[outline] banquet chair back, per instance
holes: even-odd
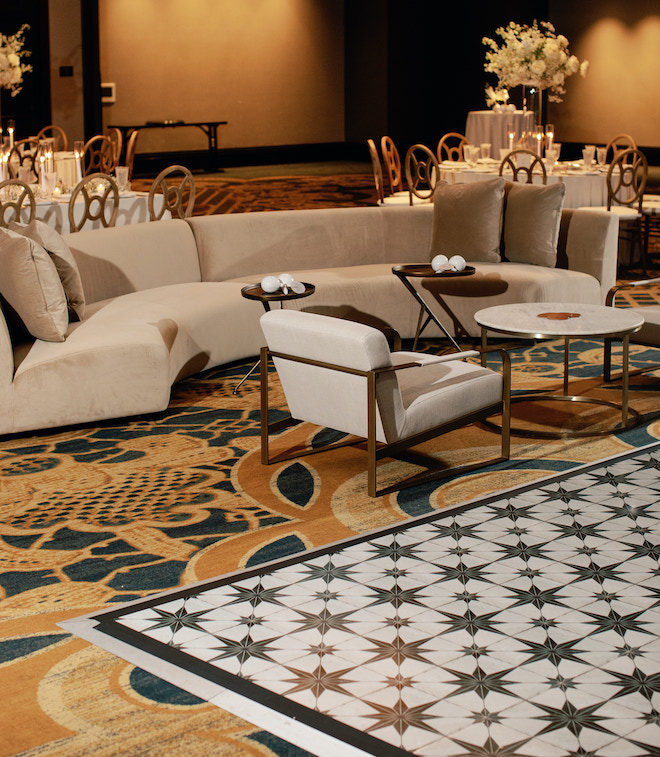
[[[435,154],[427,146],[420,144],[415,144],[408,149],[405,160],[405,173],[410,195],[410,205],[414,203],[413,196],[425,202],[432,200],[436,185],[440,178],[440,167]]]
[[[148,200],[148,208],[151,221],[160,220],[168,210],[175,216],[182,218],[191,217],[194,207],[196,191],[194,178],[190,170],[183,166],[173,165],[161,171],[155,179],[149,191]]]
[[[8,179],[0,183],[0,227],[7,228],[11,222],[29,223],[36,217],[36,206],[34,194],[28,185],[17,179]]]
[[[395,194],[403,189],[402,174],[402,170],[400,156],[395,144],[389,136],[383,136],[381,139],[381,150],[388,180],[390,194]]]
[[[383,205],[384,199],[384,188],[382,166],[376,145],[373,139],[369,138],[367,141],[372,167],[374,178],[374,182],[376,190],[378,203]]]
[[[52,124],[42,128],[37,135],[37,140],[46,139],[52,139],[54,151],[68,151],[68,139],[65,131],[57,125]]]
[[[637,147],[636,143],[632,136],[624,133],[618,135],[609,141],[606,147],[606,160],[608,163],[615,159],[618,153],[631,148],[636,149]]]
[[[128,168],[128,181],[132,180],[134,161],[139,130],[135,129],[130,135],[127,141],[126,148],[125,164]]]
[[[83,151],[84,172],[86,176],[95,173],[110,174],[114,169],[115,165],[115,152],[113,143],[108,136],[102,135],[96,135],[88,140],[84,146]]]
[[[123,136],[121,130],[116,127],[108,127],[105,132],[105,136],[109,138],[113,146],[114,158],[114,164],[113,169],[120,163],[123,145]]]
[[[648,176],[648,164],[645,155],[639,150],[635,148],[630,148],[617,153],[610,165],[606,174],[607,190],[607,211],[615,205],[628,207],[641,213],[642,204]]]
[[[38,177],[37,163],[38,143],[32,138],[15,143],[9,154],[8,161],[8,166],[10,178],[21,178],[22,171],[18,169],[25,169],[24,178],[30,181],[36,181]],[[21,148],[24,143],[27,148],[26,152]]]
[[[439,141],[436,152],[438,161],[441,163],[445,160],[455,162],[464,160],[463,150],[464,146],[470,144],[465,135],[455,132],[450,132],[442,136]]]
[[[511,169],[513,182],[521,182],[520,176],[524,177],[524,183],[531,184],[535,176],[539,176],[543,185],[547,185],[547,172],[544,164],[540,157],[532,151],[523,149],[512,151],[502,160],[499,169],[499,175],[502,176]]]
[[[468,361],[479,357],[478,351],[465,351],[439,357],[413,352],[391,352],[385,334],[371,326],[334,317],[289,309],[277,309],[262,315],[260,322],[267,345],[261,352],[261,462],[266,465],[339,446],[367,441],[367,487],[369,496],[374,497],[409,486],[458,474],[458,468],[449,469],[433,455],[426,456],[418,449],[412,456],[409,449],[449,431],[496,413],[502,413],[500,461],[509,457],[510,362],[507,353],[502,349],[502,374]],[[307,422],[354,436],[323,447],[294,444],[282,452],[281,436],[278,444],[281,452],[271,455],[269,435],[300,422]],[[398,457],[424,467],[423,471],[379,489],[377,481],[377,460]],[[269,417],[269,361],[272,357],[291,416],[278,413],[279,418],[271,424]],[[484,462],[470,463],[471,469],[483,466]]]
[[[80,231],[88,221],[95,222],[100,222],[103,227],[115,227],[119,206],[119,192],[117,183],[112,176],[102,173],[95,173],[84,177],[72,191],[68,207],[69,224],[71,233]]]

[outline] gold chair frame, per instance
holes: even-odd
[[[103,135],[96,135],[88,140],[85,144],[83,150],[83,159],[86,176],[94,173],[109,174],[114,170],[115,164],[115,149],[110,137]]]
[[[388,180],[390,189],[390,194],[394,194],[403,190],[402,171],[401,162],[399,153],[393,140],[388,136],[381,137],[381,150]]]
[[[503,367],[503,394],[502,401],[447,423],[439,425],[417,435],[389,444],[377,442],[377,384],[380,377],[389,372],[420,367],[422,363],[414,362],[373,370],[364,371],[269,350],[263,346],[260,355],[261,400],[260,406],[261,432],[261,463],[268,465],[332,449],[365,442],[362,437],[351,436],[347,439],[311,449],[288,451],[271,456],[269,444],[270,435],[303,422],[290,416],[273,423],[269,422],[269,358],[276,358],[325,368],[364,377],[366,386],[367,418],[368,433],[367,440],[367,490],[370,497],[382,496],[408,487],[454,476],[509,459],[510,455],[510,405],[511,376],[510,357],[504,349],[491,348],[486,351],[496,351],[501,354]],[[437,458],[409,449],[430,439],[478,421],[483,420],[497,413],[502,413],[501,438],[501,455],[494,460],[477,462],[448,469]],[[378,461],[388,457],[401,460],[426,468],[423,472],[414,474],[389,486],[379,489],[377,475]]]
[[[442,136],[438,143],[436,153],[439,164],[446,160],[453,162],[464,161],[463,147],[470,144],[466,136],[457,132],[449,132]],[[448,142],[455,139],[460,142],[456,145],[449,145]]]
[[[509,152],[500,164],[499,171],[499,175],[503,176],[506,168],[508,167],[512,170],[514,182],[519,182],[518,175],[522,174],[527,177],[525,183],[531,184],[535,175],[541,176],[543,186],[547,184],[547,172],[544,164],[541,158],[533,151],[524,149],[520,149]],[[530,156],[530,166],[518,165],[515,158],[520,155],[526,155]],[[538,173],[534,174],[537,167],[540,169]]]
[[[440,178],[440,167],[435,154],[426,146],[422,144],[415,144],[408,149],[405,160],[405,172],[410,194],[410,204],[413,205],[413,195],[423,200],[431,200],[435,191],[436,185]]]
[[[39,140],[42,139],[53,139],[53,151],[68,151],[68,139],[64,130],[56,125],[52,124],[42,128],[38,133],[36,138]]]
[[[119,191],[116,181],[112,176],[102,173],[94,173],[83,178],[72,191],[68,207],[69,224],[71,233],[80,231],[88,220],[93,221],[99,221],[106,228],[115,226],[119,205]],[[83,199],[83,216],[77,223],[75,216],[76,202],[79,196]],[[112,205],[109,215],[107,211],[110,201]],[[97,191],[100,185],[104,185],[102,191]],[[94,203],[98,204],[97,210],[93,210]]]
[[[373,139],[369,138],[367,142],[371,160],[378,203],[383,205],[384,201],[384,182],[381,162],[376,145]]]
[[[29,218],[25,222],[29,223],[36,217],[36,204],[34,194],[28,185],[17,179],[8,179],[0,183],[0,227],[7,228],[12,221],[24,222],[21,217],[21,212],[24,208],[26,199],[30,210]],[[13,217],[7,221],[6,215],[11,209],[14,212]]]
[[[606,148],[606,161],[611,162],[608,158],[610,151],[612,151],[612,160],[616,159],[617,155],[621,152],[628,149],[636,149],[637,147],[635,140],[629,134],[623,133],[616,136],[607,143]]]
[[[168,209],[174,217],[175,213],[180,219],[191,217],[194,207],[196,192],[194,177],[188,168],[180,165],[173,165],[161,171],[155,179],[149,191],[148,200],[148,209],[150,221],[161,220]],[[154,206],[155,196],[162,194],[163,202],[157,213]],[[167,180],[176,174],[184,174],[177,185],[173,185]],[[186,192],[189,196],[185,203]]]

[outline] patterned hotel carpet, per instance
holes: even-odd
[[[237,396],[231,390],[246,368],[240,364],[204,373],[177,386],[169,409],[162,415],[1,441],[0,446],[1,538],[0,561],[0,666],[6,691],[11,691],[11,706],[2,708],[0,719],[0,755],[16,754],[265,755],[297,756],[303,753],[262,730],[196,699],[60,630],[55,623],[115,604],[285,556],[449,505],[463,502],[585,463],[610,457],[660,439],[660,422],[649,416],[639,428],[614,435],[581,440],[541,442],[514,436],[511,462],[436,486],[429,485],[372,501],[364,493],[364,451],[346,448],[271,469],[261,467],[258,454],[258,381],[251,378]],[[538,389],[555,383],[563,346],[545,342],[516,351],[514,385]],[[578,341],[572,354],[572,392],[593,391],[601,397],[618,398],[618,388],[599,388],[601,350],[598,344]],[[477,427],[454,432],[440,446],[450,463],[495,454],[497,435]],[[631,404],[644,414],[657,412],[658,378],[648,375],[634,379]],[[599,408],[593,406],[590,422],[601,421]],[[635,347],[635,362],[651,357]],[[547,411],[558,421],[556,407]],[[275,388],[276,404],[283,399]]]

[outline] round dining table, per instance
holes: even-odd
[[[491,110],[469,111],[467,118],[465,135],[470,144],[478,146],[483,143],[489,143],[491,147],[491,155],[497,157],[501,148],[509,148],[509,143],[507,132],[507,124],[512,123],[516,132],[516,141],[522,136],[523,132],[531,132],[534,125],[534,113],[520,110],[498,113]]]
[[[564,208],[593,207],[607,206],[607,196],[606,170],[591,170],[587,171],[577,163],[563,163],[557,165],[552,172],[547,174],[547,185],[560,182],[566,184],[566,193],[564,203]],[[494,159],[486,160],[481,159],[475,167],[470,167],[464,162],[451,162],[445,161],[440,164],[441,172],[441,178],[449,183],[470,183],[484,180],[498,176],[500,161]],[[533,183],[542,184],[541,175],[534,175]],[[509,179],[513,178],[509,172]],[[505,171],[504,178],[508,177]]]

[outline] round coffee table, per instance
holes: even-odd
[[[621,410],[621,422],[609,430],[592,430],[529,431],[511,428],[519,434],[543,438],[553,438],[603,435],[634,426],[638,421],[638,413],[628,405],[629,354],[629,336],[640,329],[644,322],[643,317],[631,309],[617,308],[604,306],[554,302],[550,303],[520,303],[490,307],[478,311],[474,317],[481,330],[482,349],[487,347],[487,335],[489,331],[525,339],[553,339],[562,338],[564,342],[563,395],[546,394],[516,395],[511,401],[548,400],[580,402],[610,406]],[[572,338],[621,338],[623,346],[622,393],[620,405],[601,398],[568,395],[569,371],[569,343]],[[485,365],[486,358],[484,353],[481,362]]]

